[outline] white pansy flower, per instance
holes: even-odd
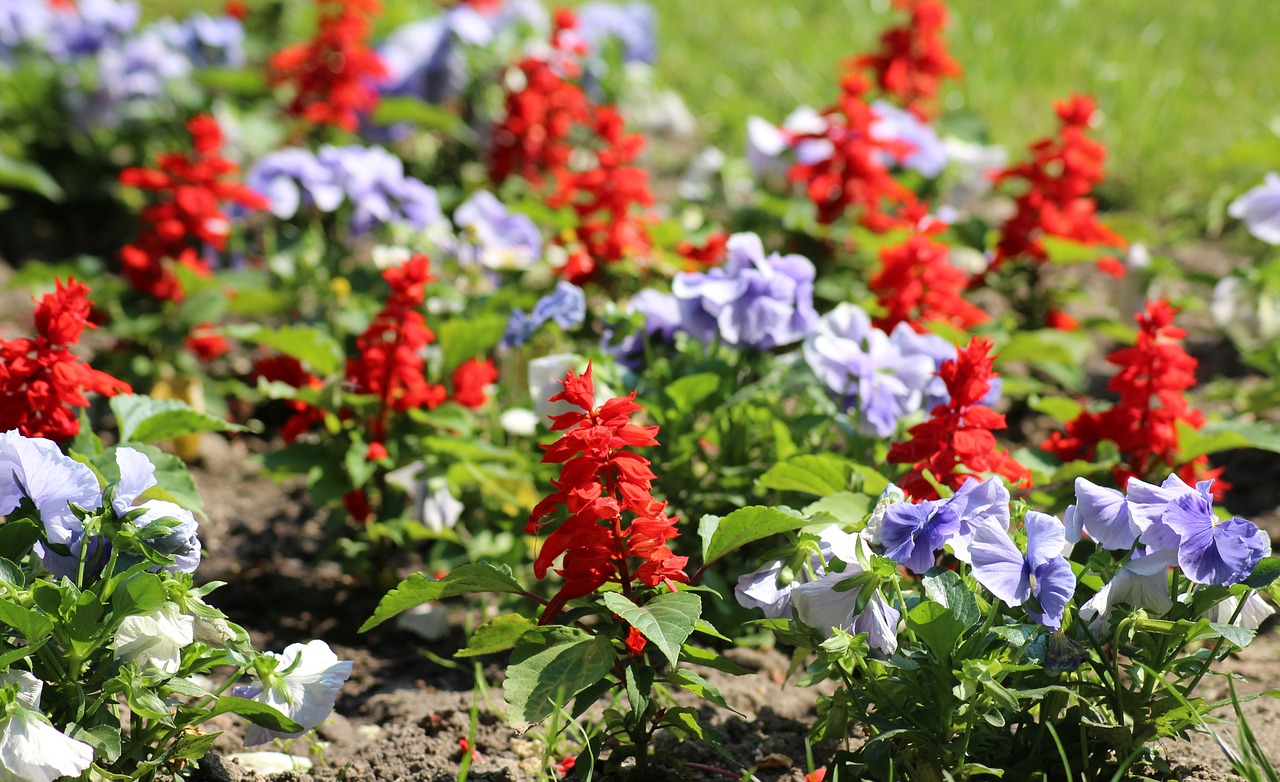
[[[1263,621],[1275,613],[1275,608],[1271,607],[1257,592],[1253,592],[1246,598],[1243,609],[1240,609],[1240,597],[1229,597],[1216,604],[1202,615],[1212,622],[1222,624],[1230,623],[1247,630],[1256,631]],[[1235,615],[1239,608],[1239,615]]]
[[[1090,632],[1098,639],[1110,631],[1111,624],[1110,615],[1114,607],[1122,603],[1149,610],[1160,617],[1172,607],[1168,585],[1168,568],[1177,564],[1177,550],[1167,549],[1132,557],[1122,565],[1110,582],[1105,585],[1088,601],[1080,607],[1079,615],[1082,620],[1089,622]]]
[[[446,529],[453,529],[460,517],[465,506],[449,492],[447,479],[437,476],[427,480],[421,512],[424,524],[437,534]]]
[[[538,420],[537,416],[533,411],[522,408],[509,408],[502,413],[499,418],[502,428],[510,434],[521,436],[531,436],[536,433]]]
[[[577,408],[565,401],[549,402],[549,398],[563,391],[562,381],[571,367],[579,374],[584,373],[588,365],[588,359],[576,354],[566,353],[540,357],[529,362],[528,369],[528,382],[535,409],[535,413],[544,425],[550,425],[549,420],[551,416],[577,411]],[[614,396],[605,384],[597,377],[594,384],[595,392],[594,404],[598,406]]]
[[[259,663],[263,679],[250,688],[236,688],[241,692],[276,709],[306,729],[316,728],[331,713],[339,690],[351,674],[353,663],[349,661],[340,661],[327,644],[318,639],[305,644],[291,644],[280,654],[267,652]],[[276,738],[290,738],[300,735],[273,731],[257,725],[250,725],[245,738],[245,746],[252,746],[264,743]],[[263,670],[273,664],[275,670]]]
[[[38,710],[43,686],[42,681],[25,671],[16,670],[0,673],[0,687],[18,685],[17,696],[14,702],[5,707],[0,718],[0,782],[50,782],[65,777],[77,777],[89,768],[93,760],[93,751],[89,745],[71,738],[47,723]]]
[[[167,602],[151,614],[128,616],[122,621],[113,644],[116,659],[126,659],[142,669],[155,668],[169,675],[177,674],[183,649],[194,641],[194,618],[183,614],[175,603]]]

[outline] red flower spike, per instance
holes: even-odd
[[[1008,259],[1024,257],[1041,263],[1049,258],[1042,241],[1046,235],[1086,244],[1120,248],[1126,246],[1126,240],[1097,221],[1096,202],[1088,194],[1103,180],[1106,151],[1102,144],[1085,135],[1095,111],[1091,98],[1077,95],[1054,105],[1061,124],[1058,138],[1045,138],[1030,145],[1033,160],[993,174],[994,182],[1016,181],[1025,185],[1025,191],[1015,199],[1015,213],[1003,224],[991,268],[995,268]],[[1103,271],[1114,276],[1123,276],[1124,268],[1114,257],[1104,257],[1097,262]]]
[[[253,377],[265,379],[270,382],[281,382],[296,388],[323,388],[323,380],[306,371],[298,360],[282,354],[259,359],[254,362]],[[281,433],[285,443],[292,443],[314,426],[324,421],[324,411],[299,400],[286,400],[287,405],[294,413],[283,425]]]
[[[969,276],[950,262],[948,245],[935,241],[931,235],[941,230],[940,226],[923,226],[917,221],[914,231],[903,244],[884,248],[880,251],[881,269],[869,282],[869,287],[876,295],[885,314],[875,319],[875,326],[887,332],[903,321],[922,334],[929,323],[941,323],[966,332],[988,319],[987,313],[963,299],[963,293],[969,286]]]
[[[1164,299],[1149,301],[1144,311],[1134,316],[1139,329],[1134,345],[1112,351],[1107,360],[1120,369],[1108,382],[1108,390],[1118,396],[1118,401],[1108,409],[1098,412],[1085,411],[1067,424],[1064,431],[1051,434],[1040,446],[1064,461],[1094,458],[1098,444],[1106,440],[1115,444],[1125,459],[1113,472],[1118,484],[1124,486],[1128,478],[1157,479],[1173,470],[1190,483],[1214,477],[1220,472],[1208,469],[1205,455],[1186,463],[1179,458],[1178,423],[1200,430],[1205,421],[1201,412],[1188,404],[1183,392],[1195,385],[1196,358],[1187,354],[1181,343],[1186,332],[1172,323],[1177,311]],[[1213,487],[1218,495],[1229,488],[1220,480]]]
[[[489,401],[485,390],[487,386],[497,381],[499,376],[497,369],[491,361],[472,358],[459,365],[453,373],[452,382],[453,393],[452,400],[465,407],[472,409],[483,407]]]
[[[312,40],[287,47],[274,54],[269,61],[268,80],[272,85],[289,84],[295,90],[288,112],[314,125],[332,125],[351,132],[357,129],[360,115],[370,112],[378,105],[379,94],[374,85],[387,77],[388,73],[380,55],[366,44],[373,30],[371,19],[382,9],[379,0],[316,0],[319,11],[318,30]]]
[[[727,256],[727,243],[729,236],[728,232],[716,230],[710,233],[703,244],[699,246],[687,241],[680,242],[676,248],[676,253],[686,260],[685,271],[698,271],[710,266],[716,266],[723,262]]]
[[[1031,473],[1003,450],[999,450],[991,431],[1007,428],[1005,417],[980,403],[990,388],[990,381],[998,375],[993,371],[994,357],[990,356],[991,342],[973,337],[968,346],[958,351],[957,358],[943,363],[938,372],[946,385],[950,401],[933,408],[930,419],[909,429],[911,440],[893,444],[887,457],[890,463],[911,464],[911,469],[899,484],[905,493],[915,500],[940,498],[935,488],[923,475],[927,469],[938,482],[957,490],[971,474],[990,473],[1000,475],[1012,484],[1031,486]]]
[[[895,5],[909,13],[908,24],[891,28],[881,35],[879,52],[855,59],[856,66],[870,70],[880,90],[923,119],[929,119],[943,77],[960,78],[962,69],[949,55],[943,34],[949,10],[940,0],[896,0]]]
[[[570,370],[562,381],[564,389],[548,401],[563,401],[582,410],[554,417],[562,437],[544,448],[543,462],[563,464],[559,478],[553,481],[554,491],[533,509],[525,531],[537,535],[561,507],[566,517],[547,537],[534,564],[535,575],[542,579],[555,561],[564,556],[558,573],[565,582],[544,610],[540,622],[544,625],[555,618],[568,600],[588,595],[607,582],[617,582],[628,595],[635,582],[652,587],[665,581],[687,582],[686,557],[675,556],[665,543],[678,536],[675,518],[665,514],[666,504],[651,497],[653,475],[647,459],[623,448],[655,445],[658,428],[633,425],[629,416],[642,409],[633,396],[612,399],[595,408],[591,366],[580,376]],[[624,523],[624,514],[631,514],[631,523]]]
[[[168,153],[159,156],[157,169],[127,168],[119,176],[120,184],[156,193],[156,202],[144,208],[139,217],[143,227],[137,239],[120,250],[121,272],[134,288],[155,298],[182,302],[185,292],[171,265],[179,264],[200,275],[207,275],[210,268],[201,253],[205,247],[219,252],[225,248],[230,232],[230,224],[221,204],[230,201],[252,210],[266,209],[269,202],[262,196],[229,178],[239,170],[235,165],[221,156],[222,135],[215,119],[201,114],[187,123],[196,154]]]
[[[61,443],[79,433],[79,420],[70,408],[89,406],[85,394],[91,392],[107,396],[132,392],[129,385],[91,367],[71,352],[85,328],[93,328],[89,320],[91,308],[86,285],[68,277],[67,283],[55,279],[55,290],[44,295],[36,304],[34,321],[37,335],[34,339],[20,338],[0,341],[0,431],[16,429],[26,437],[44,437]]]
[[[185,341],[185,347],[195,355],[197,359],[205,363],[210,362],[227,353],[229,349],[228,341],[221,334],[217,333],[215,326],[210,323],[203,323],[192,329]]]
[[[831,144],[831,155],[819,161],[794,164],[788,172],[789,179],[804,185],[807,195],[817,208],[817,218],[820,223],[831,224],[851,207],[860,208],[860,224],[873,231],[884,231],[901,225],[901,221],[885,211],[885,207],[896,204],[907,205],[914,201],[913,193],[893,178],[884,158],[902,159],[912,151],[911,145],[898,141],[886,141],[875,138],[870,131],[877,116],[864,97],[868,87],[866,80],[856,73],[849,73],[841,80],[842,93],[837,104],[823,112],[827,127],[821,132],[795,135],[793,144],[805,140],[822,140]]]

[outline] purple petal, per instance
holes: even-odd
[[[1100,547],[1111,550],[1126,550],[1132,547],[1138,536],[1142,531],[1131,515],[1125,496],[1117,490],[1103,487],[1080,477],[1075,480],[1076,506],[1075,521]]]
[[[1031,571],[1024,556],[1013,543],[1006,529],[995,519],[987,519],[975,527],[969,549],[975,578],[994,595],[1010,606],[1021,605],[1031,593],[1030,580]]]
[[[157,485],[154,475],[155,467],[145,455],[133,448],[121,447],[116,450],[116,460],[120,474],[120,478],[116,485],[112,506],[118,517],[126,514],[138,497],[151,488]]]

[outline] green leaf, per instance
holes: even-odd
[[[171,399],[156,399],[143,395],[119,395],[111,398],[110,405],[116,417],[122,442],[157,442],[200,432],[213,431],[231,431],[244,429],[220,418],[196,411],[183,401]]]
[[[850,461],[831,454],[802,454],[775,465],[758,479],[758,484],[763,488],[781,491],[793,491],[822,496],[826,496],[849,489],[854,467]]]
[[[843,525],[854,525],[860,523],[872,509],[874,501],[866,495],[847,491],[842,491],[823,498],[805,507],[803,511],[805,516],[811,517],[818,513],[827,513]]]
[[[489,353],[501,341],[508,320],[507,316],[496,314],[490,314],[472,318],[454,318],[435,328],[444,356],[444,371],[450,371],[471,358],[482,357]]]
[[[682,648],[681,658],[688,663],[692,663],[724,672],[734,676],[750,674],[750,670],[726,658],[712,650],[685,644]]]
[[[132,615],[146,615],[158,609],[165,603],[167,594],[162,581],[155,573],[139,572],[128,578],[117,587],[111,597],[113,610],[120,617]]]
[[[201,68],[195,72],[194,77],[196,82],[208,89],[232,93],[245,98],[265,96],[270,93],[261,71],[251,68],[240,68]]]
[[[934,568],[923,577],[923,586],[926,594],[929,599],[949,609],[957,621],[966,626],[974,626],[981,620],[981,613],[976,599],[972,591],[956,572],[943,568]]]
[[[1271,556],[1261,559],[1250,575],[1243,583],[1251,589],[1263,589],[1280,578],[1280,557]]]
[[[217,701],[208,716],[210,718],[229,713],[236,714],[259,726],[282,733],[300,733],[304,731],[304,727],[269,705],[253,700],[231,696],[221,696]]]
[[[676,669],[667,672],[666,676],[668,681],[696,695],[701,698],[726,709],[730,708],[724,699],[719,689],[695,672],[685,669]]]
[[[1071,398],[1056,396],[1045,397],[1038,395],[1032,395],[1028,401],[1028,405],[1031,409],[1049,416],[1060,423],[1065,423],[1078,417],[1085,408],[1081,403]]]
[[[584,689],[598,682],[608,674],[615,660],[613,645],[606,636],[594,636],[577,628],[557,626],[536,627],[524,635],[514,649],[503,686],[504,695],[509,705],[508,718],[519,731],[546,718]]]
[[[40,537],[40,529],[32,519],[19,519],[0,525],[0,556],[15,562],[19,562],[31,550],[33,545]]]
[[[699,534],[702,538],[704,566],[713,562],[744,545],[778,533],[796,530],[812,523],[809,519],[771,507],[761,506],[748,506],[734,511],[719,520],[718,524],[704,528],[700,523]]]
[[[1092,337],[1087,334],[1076,332],[1066,332],[1054,329],[1043,329],[1017,332],[1000,349],[996,359],[998,368],[1010,362],[1025,361],[1039,366],[1048,363],[1081,364],[1088,355],[1093,346]]]
[[[670,400],[676,411],[685,413],[693,411],[697,406],[718,391],[720,384],[720,374],[707,372],[683,376],[675,380],[664,389],[665,394]]]
[[[21,589],[25,587],[25,578],[20,567],[12,561],[6,558],[0,557],[0,581],[13,585]]]
[[[100,755],[110,762],[117,760],[121,753],[121,737],[119,729],[111,725],[103,724],[88,728],[76,725],[66,733],[72,738],[88,744],[96,750],[95,754]]]
[[[907,625],[925,644],[944,665],[948,665],[957,641],[963,633],[967,626],[959,621],[947,607],[931,600],[924,600],[907,613]]]
[[[54,623],[50,618],[41,613],[4,600],[0,600],[0,623],[11,626],[23,635],[28,641],[33,643],[42,639],[53,629]]]
[[[1268,422],[1215,421],[1206,424],[1200,431],[1201,436],[1216,436],[1222,434],[1236,435],[1240,439],[1240,444],[1228,447],[1248,447],[1280,453],[1280,425]],[[1183,452],[1180,439],[1179,457],[1186,459]],[[1181,426],[1178,433],[1181,439],[1182,433]]]
[[[182,734],[167,757],[170,762],[184,759],[199,760],[209,753],[217,740],[222,735],[221,731],[204,734]]]
[[[462,120],[457,114],[447,109],[413,96],[385,96],[379,102],[372,116],[372,121],[378,125],[388,125],[400,123],[408,123],[422,129],[450,132],[458,130],[462,125]]]
[[[23,190],[35,193],[51,201],[58,202],[64,198],[64,192],[55,180],[41,167],[28,161],[11,158],[0,151],[0,188]]]
[[[536,622],[520,614],[508,614],[495,617],[475,630],[465,648],[455,653],[454,657],[471,657],[503,651],[511,649],[525,633],[537,626]]]
[[[360,632],[365,632],[410,608],[434,600],[475,593],[492,592],[520,594],[524,591],[507,568],[483,562],[460,566],[440,580],[430,579],[420,573],[410,576],[382,598],[373,616],[361,626]]]
[[[677,664],[681,646],[691,635],[700,616],[702,608],[701,599],[696,593],[690,592],[663,593],[653,598],[643,606],[638,606],[628,598],[616,592],[607,592],[603,596],[606,606],[640,632],[663,653],[672,667]]]
[[[309,366],[319,375],[331,375],[337,373],[344,365],[346,357],[341,344],[327,332],[313,327],[288,325],[275,328],[250,325],[228,326],[224,329],[228,335],[240,340],[272,348]]]

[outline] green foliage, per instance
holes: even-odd
[[[519,730],[546,718],[580,692],[599,681],[609,672],[615,658],[612,646],[608,638],[570,627],[549,626],[536,628],[524,634],[514,648],[503,687],[504,696],[510,706],[509,717]]]

